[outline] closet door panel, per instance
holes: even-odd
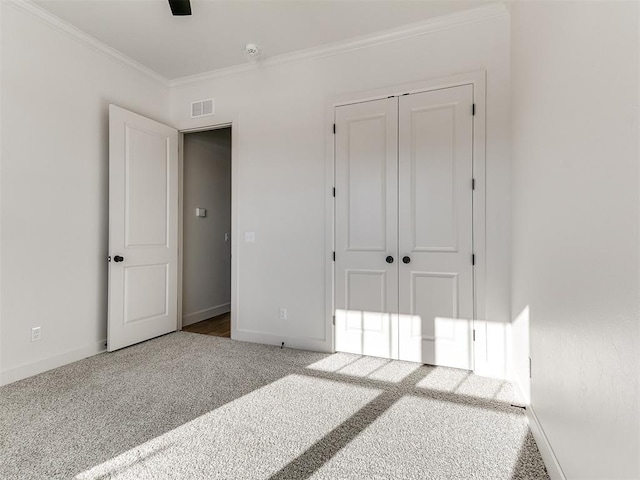
[[[335,236],[336,260],[335,264],[336,350],[346,352],[393,358],[397,357],[398,268],[397,253],[397,100],[392,98],[336,108],[336,227]],[[393,263],[387,263],[387,257],[393,257]]]
[[[468,369],[472,368],[473,269],[472,262],[472,118],[473,88],[469,85],[404,96],[399,99],[399,257],[408,261],[400,263],[399,278],[399,358],[424,363]]]

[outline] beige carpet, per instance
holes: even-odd
[[[513,398],[509,383],[480,377],[469,372],[345,354],[329,355],[232,341],[198,334],[175,333],[113,353],[106,353],[0,388],[0,479],[103,478],[142,479],[476,479],[548,479],[522,410],[511,406]]]

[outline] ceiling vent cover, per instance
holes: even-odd
[[[191,118],[195,118],[204,116],[213,115],[214,113],[214,99],[207,99],[191,103]]]

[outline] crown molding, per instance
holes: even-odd
[[[254,63],[238,65],[170,80],[119,51],[107,45],[54,15],[29,0],[0,0],[4,5],[8,5],[31,16],[68,35],[93,50],[117,62],[130,68],[145,77],[166,87],[177,87],[188,86],[224,77],[236,75],[260,69],[308,60],[313,60],[346,53],[351,51],[431,33],[468,24],[509,15],[507,7],[504,2],[497,2],[477,8],[406,25],[400,27],[342,41],[271,57]]]
[[[175,79],[168,82],[171,87],[178,87],[189,86],[224,77],[236,75],[256,70],[261,68],[277,66],[300,61],[317,59],[346,53],[354,50],[428,34],[447,29],[494,18],[508,16],[508,11],[506,6],[502,1],[484,6],[456,13],[433,18],[425,21],[409,24],[400,27],[325,45],[276,56],[249,64],[238,65]]]
[[[103,55],[119,63],[132,69],[147,78],[160,84],[165,87],[170,87],[170,83],[168,79],[119,51],[107,45],[54,15],[41,7],[28,0],[1,0],[4,5],[10,6],[39,20],[60,31],[70,36],[94,51]]]

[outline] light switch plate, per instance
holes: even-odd
[[[196,216],[199,217],[206,217],[206,210],[205,208],[197,207],[196,210]]]

